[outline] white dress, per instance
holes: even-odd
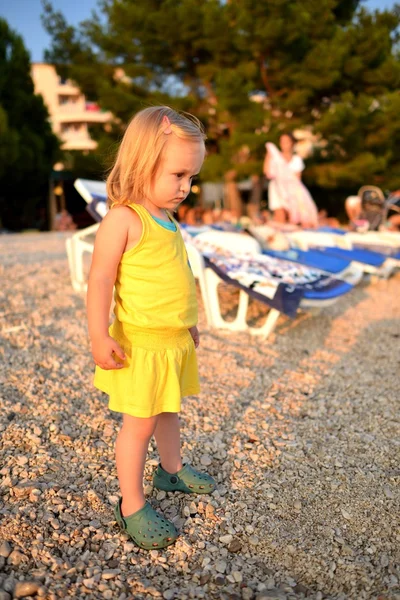
[[[285,199],[283,199],[279,193],[277,184],[274,178],[269,182],[268,189],[268,203],[270,211],[274,212],[275,211],[282,208],[287,208]],[[305,169],[305,165],[301,157],[297,155],[293,155],[291,159],[287,164],[289,168],[293,173],[297,174],[301,172]]]

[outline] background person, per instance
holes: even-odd
[[[280,136],[279,144],[281,151],[273,144],[269,142],[266,144],[267,152],[264,163],[264,173],[269,180],[268,195],[269,210],[273,212],[274,220],[281,223],[289,223],[306,227],[316,227],[318,223],[318,213],[317,208],[309,192],[301,181],[302,173],[305,167],[304,163],[300,156],[294,153],[295,139],[292,133],[285,133]]]

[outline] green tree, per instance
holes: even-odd
[[[30,58],[21,38],[11,30],[5,20],[0,19],[0,220],[5,228],[16,229],[33,226],[40,223],[38,215],[41,210],[45,213],[48,191],[48,183],[53,164],[56,159],[58,150],[58,140],[53,134],[48,119],[48,113],[41,97],[34,94],[34,88],[30,73]]]
[[[232,169],[241,177],[260,172],[266,140],[277,141],[281,130],[307,127],[322,141],[307,170],[308,183],[325,187],[345,186],[352,189],[369,182],[388,187],[400,185],[396,149],[400,121],[397,90],[400,82],[400,63],[397,49],[400,8],[371,14],[359,7],[359,0],[276,0],[269,2],[254,0],[117,0],[102,0],[92,18],[74,29],[44,0],[44,24],[54,40],[47,57],[60,71],[76,80],[83,90],[118,117],[113,134],[115,139],[133,112],[150,103],[168,102],[177,107],[195,112],[206,124],[209,136],[215,140],[218,150],[209,157],[203,171],[203,177],[219,179]],[[253,102],[256,92],[261,102]]]

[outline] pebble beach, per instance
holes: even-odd
[[[191,496],[152,490],[152,474],[158,462],[155,445],[150,448],[145,473],[146,495],[153,506],[174,522],[181,534],[176,544],[164,550],[139,550],[117,526],[112,512],[119,493],[114,457],[114,444],[121,416],[108,410],[107,397],[92,386],[93,365],[87,332],[84,296],[72,290],[65,247],[66,233],[31,233],[0,236],[0,600],[16,598],[129,600],[133,599],[304,600],[400,600],[400,418],[399,403],[400,335],[400,271],[388,280],[365,280],[334,305],[319,312],[300,312],[295,321],[282,316],[268,341],[246,334],[207,329],[199,293],[201,343],[198,354],[202,388],[201,395],[184,399],[181,417],[184,458],[197,468],[209,471],[219,486],[211,496]],[[223,284],[221,294],[225,311],[234,315],[238,292]],[[251,317],[256,325],[264,320],[268,308],[255,301],[251,303]]]

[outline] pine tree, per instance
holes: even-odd
[[[34,94],[34,88],[30,73],[30,58],[21,38],[11,30],[5,20],[0,19],[0,219],[4,227],[11,229],[32,226],[38,222],[38,211],[45,211],[47,200],[49,177],[58,152],[58,140],[53,134],[48,119],[48,113],[41,97]]]
[[[357,189],[362,184],[375,183],[385,187],[400,186],[395,149],[398,144],[400,121],[397,90],[400,82],[400,61],[396,50],[400,9],[371,13],[359,7],[359,0],[276,0],[269,2],[254,0],[117,0],[105,0],[99,4],[99,12],[77,29],[69,27],[61,15],[53,11],[50,3],[45,1],[44,22],[54,41],[47,57],[121,120],[116,129],[123,127],[133,112],[146,105],[164,102],[193,112],[203,120],[217,150],[208,158],[203,171],[203,178],[218,180],[226,176],[239,178],[261,173],[266,140],[277,142],[282,130],[306,128],[321,140],[319,149],[308,163],[307,183],[329,188],[340,186]],[[262,101],[254,103],[255,94]]]

